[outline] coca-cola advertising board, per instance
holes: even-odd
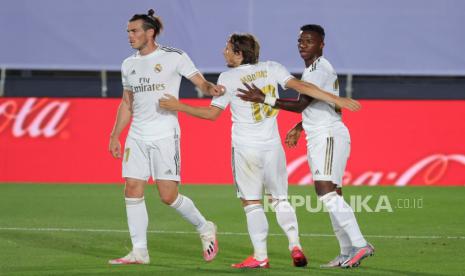
[[[21,98],[0,98],[0,183],[122,183],[121,172],[121,160],[113,159],[108,151],[108,141],[120,99]],[[361,112],[344,111],[343,119],[350,131],[352,142],[351,154],[344,178],[345,185],[448,185],[465,186],[465,101],[404,101],[364,100]],[[182,157],[182,182],[188,184],[232,184],[231,161],[231,125],[230,112],[226,109],[217,121],[213,122],[179,114],[182,133],[181,145]],[[306,141],[303,133],[297,147],[290,149],[285,146],[290,184],[311,185],[312,179],[306,158]],[[278,117],[282,141],[289,129],[300,120],[300,115],[280,110]],[[186,103],[199,106],[209,106],[209,99],[182,99]],[[123,144],[125,132],[121,139]]]

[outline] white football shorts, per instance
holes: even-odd
[[[272,197],[278,199],[287,199],[288,183],[285,154],[281,144],[271,149],[260,149],[252,147],[232,147],[232,166],[234,181],[237,191],[237,197],[247,200],[262,200],[264,189],[266,194],[271,194]]]
[[[180,166],[181,162],[180,151],[180,143],[179,134],[174,134],[173,137],[168,137],[152,141],[147,141],[137,140],[127,136],[122,164],[122,176],[125,178],[133,178],[148,181],[151,175],[153,179],[180,181]]]
[[[314,181],[331,181],[339,187],[342,187],[342,180],[350,153],[350,139],[346,136],[326,136],[322,135],[310,139],[307,144],[307,153],[308,161]]]

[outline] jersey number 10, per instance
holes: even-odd
[[[265,117],[273,117],[277,115],[278,113],[278,109],[276,109],[268,105],[267,105],[260,103],[252,103],[252,108],[253,114],[252,114],[255,121],[258,122],[262,121]],[[268,85],[266,86],[261,88],[261,91],[265,94],[271,93],[272,97],[276,97],[276,88],[272,85]]]

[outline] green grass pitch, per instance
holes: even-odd
[[[127,230],[122,185],[62,185],[0,184],[0,275],[228,275],[235,274],[284,275],[465,275],[465,188],[461,187],[345,187],[344,192],[346,199],[365,199],[371,197],[366,203],[373,211],[379,203],[383,208],[378,212],[368,212],[366,208],[356,214],[363,233],[376,249],[375,256],[364,260],[360,268],[349,270],[337,269],[323,270],[318,267],[338,254],[338,244],[332,233],[328,215],[324,212],[315,212],[317,204],[313,187],[290,187],[290,194],[295,199],[310,196],[311,213],[306,206],[297,207],[302,245],[311,262],[307,268],[295,268],[291,265],[286,238],[277,224],[273,211],[267,213],[270,229],[268,244],[271,269],[265,270],[242,271],[230,268],[230,264],[240,261],[252,252],[250,240],[246,233],[245,215],[235,194],[234,186],[207,186],[185,185],[181,187],[181,192],[193,199],[197,206],[207,218],[218,224],[220,253],[212,263],[205,263],[202,258],[200,241],[193,228],[170,208],[161,204],[154,185],[147,187],[145,196],[150,219],[148,240],[151,259],[151,265],[113,266],[107,265],[107,259],[124,256],[130,249],[130,240]]]

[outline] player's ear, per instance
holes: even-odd
[[[151,28],[146,31],[150,37],[155,38],[155,30]]]
[[[234,55],[237,61],[239,61],[239,64],[241,64],[243,59],[243,56],[242,51],[237,51],[239,52],[234,52]]]
[[[322,50],[323,49],[325,44],[323,40],[320,44],[320,50]]]

